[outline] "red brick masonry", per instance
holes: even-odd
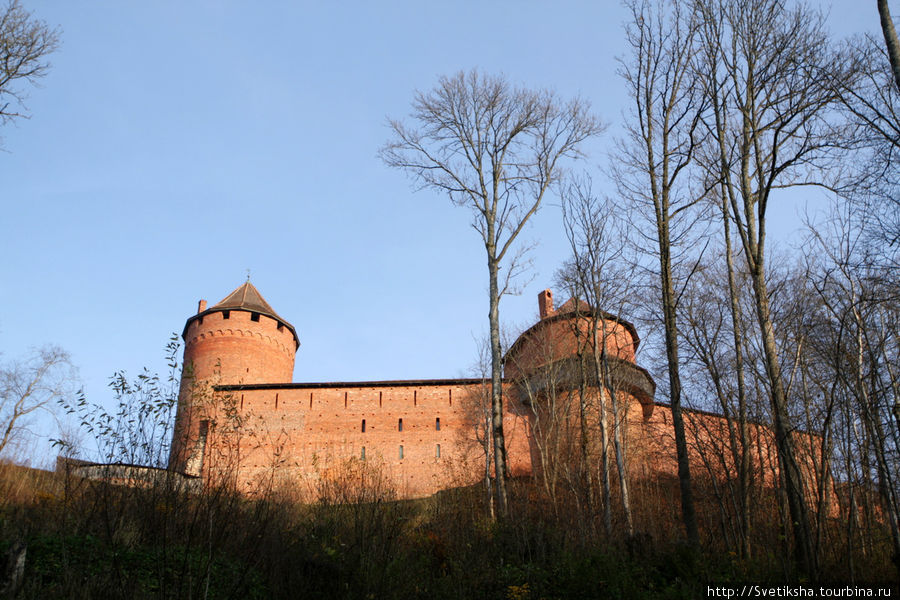
[[[401,497],[421,497],[446,488],[475,483],[484,476],[483,426],[488,383],[478,379],[317,383],[291,383],[297,340],[295,329],[272,310],[249,281],[209,310],[203,300],[184,328],[184,366],[170,467],[209,480],[229,477],[248,493],[273,482],[311,496],[331,479],[337,479],[351,465],[375,466]],[[632,324],[571,300],[555,311],[550,290],[539,294],[540,321],[520,336],[505,357],[504,419],[510,474],[523,477],[539,471],[549,440],[544,440],[549,409],[573,401],[572,387],[560,385],[580,355],[594,343],[603,348],[615,375],[616,395],[620,402],[632,472],[640,476],[676,475],[669,407],[653,402],[655,383],[633,360],[640,340]],[[725,421],[719,416],[692,411],[687,420],[693,447],[725,444]],[[774,466],[774,450],[768,430],[757,432],[757,459]],[[697,451],[691,457],[699,471],[707,466]],[[602,385],[590,387],[595,398]]]

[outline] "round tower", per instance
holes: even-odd
[[[210,419],[215,418],[216,406],[213,387],[219,385],[271,383],[288,383],[292,380],[296,350],[299,346],[299,339],[293,326],[277,314],[248,280],[214,306],[207,308],[205,300],[200,300],[197,313],[187,319],[182,335],[185,343],[183,368],[169,468],[195,475],[200,474]]]
[[[539,477],[544,472],[546,455],[543,449],[554,448],[554,461],[561,457],[579,457],[586,451],[587,464],[599,463],[603,454],[602,437],[587,432],[599,432],[609,423],[615,423],[619,437],[615,443],[641,440],[643,425],[651,418],[654,408],[655,383],[649,373],[635,363],[635,354],[640,341],[633,324],[574,297],[554,310],[552,291],[544,290],[538,295],[540,320],[520,335],[504,356],[504,377],[510,383],[509,403],[517,402],[523,405],[528,431],[526,435],[530,448],[532,472]],[[628,450],[633,460],[640,460],[638,453]]]
[[[545,378],[541,375],[546,372],[549,379],[540,385],[557,385],[550,380],[556,379],[560,381],[573,378],[578,367],[577,357],[581,355],[583,361],[592,355],[594,346],[602,352],[608,365],[614,372],[617,387],[640,401],[645,418],[650,418],[654,405],[655,383],[647,371],[635,364],[635,355],[640,339],[634,326],[624,319],[591,306],[579,299],[572,298],[557,309],[553,305],[553,296],[551,290],[543,290],[538,297],[540,320],[521,335],[508,350],[504,358],[504,377],[514,381],[529,377],[532,388]]]

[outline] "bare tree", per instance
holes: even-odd
[[[656,259],[669,381],[669,390],[676,446],[683,519],[688,539],[695,548],[700,545],[691,484],[690,466],[682,412],[682,384],[679,369],[677,306],[679,296],[674,272],[680,245],[689,229],[691,210],[701,196],[693,195],[684,181],[699,143],[698,125],[704,102],[702,91],[696,84],[692,66],[697,28],[692,12],[682,2],[656,3],[646,0],[630,0],[628,4],[633,17],[625,30],[630,54],[621,61],[620,73],[625,81],[632,106],[632,111],[614,169],[620,191],[651,225],[645,237]]]
[[[866,262],[857,255],[866,252],[861,229],[857,227],[849,209],[833,215],[823,232],[812,230],[815,256],[806,259],[814,265],[810,279],[823,306],[823,324],[818,328],[827,338],[820,353],[827,370],[823,378],[832,381],[834,401],[839,401],[847,420],[862,429],[862,443],[849,443],[847,456],[857,462],[860,455],[873,456],[874,468],[852,466],[846,469],[849,475],[863,469],[876,475],[882,506],[890,531],[895,565],[900,569],[900,463],[897,459],[897,450],[900,445],[900,382],[896,368],[900,343],[897,331],[899,292],[879,265]],[[848,534],[848,545],[853,542]]]
[[[740,289],[738,275],[745,279],[744,273],[735,273],[727,232],[723,252],[726,256],[726,277],[718,264],[708,264],[699,269],[698,275],[686,289],[681,308],[683,312],[684,336],[687,346],[687,357],[703,382],[699,387],[706,389],[706,395],[715,399],[711,403],[724,417],[727,444],[715,444],[713,448],[697,448],[704,460],[708,460],[703,450],[717,454],[718,462],[725,465],[720,471],[710,470],[711,480],[715,485],[718,473],[724,473],[723,487],[729,499],[720,498],[723,514],[728,505],[735,514],[734,532],[741,555],[747,559],[750,554],[751,513],[751,495],[754,471],[751,461],[752,442],[749,431],[748,413],[750,409],[745,374],[745,341],[751,334],[740,308],[747,299],[746,290]],[[729,302],[723,302],[723,297],[727,294]],[[727,282],[727,291],[723,285],[723,280]]]
[[[46,74],[50,66],[47,58],[59,45],[58,31],[48,27],[46,23],[36,18],[22,7],[19,0],[10,0],[4,9],[0,9],[0,126],[17,118],[27,118],[24,102],[26,96],[24,84],[36,85],[37,80]]]
[[[834,82],[846,112],[855,126],[849,140],[855,151],[853,187],[848,186],[845,195],[859,207],[857,225],[864,228],[872,250],[868,259],[897,267],[900,262],[900,197],[897,192],[900,187],[900,171],[896,157],[900,151],[900,89],[895,85],[889,51],[873,37],[865,36],[846,46],[846,53],[856,57],[859,76],[851,81],[839,79]]]
[[[477,354],[477,359],[469,369],[471,375],[481,380],[480,384],[471,386],[464,397],[465,407],[465,422],[469,425],[459,432],[461,445],[467,446],[473,442],[479,447],[484,463],[483,476],[482,480],[485,492],[487,510],[492,519],[495,515],[495,506],[492,492],[493,488],[491,477],[491,414],[490,365],[490,346],[489,339],[482,337],[476,340]]]
[[[0,367],[0,454],[7,450],[26,433],[30,418],[40,411],[52,412],[56,402],[72,391],[73,373],[68,354],[58,347],[48,346],[34,351],[26,359],[19,361],[12,361]]]
[[[781,188],[803,185],[824,185],[827,168],[835,165],[835,150],[840,133],[831,119],[839,97],[832,82],[850,79],[846,58],[831,49],[824,28],[822,15],[801,4],[791,8],[779,0],[710,0],[698,3],[705,22],[719,26],[703,28],[705,55],[715,61],[705,65],[706,87],[716,91],[717,99],[711,108],[708,125],[719,151],[711,153],[723,194],[731,206],[731,215],[750,275],[774,422],[779,461],[793,527],[796,557],[802,570],[814,577],[817,571],[817,559],[813,547],[803,474],[798,463],[793,432],[795,428],[787,396],[771,304],[766,263],[766,219],[769,203]]]
[[[628,406],[620,406],[616,373],[617,352],[631,350],[618,347],[615,321],[607,322],[612,317],[603,310],[610,309],[620,311],[630,294],[634,273],[623,258],[624,248],[621,242],[625,234],[612,203],[593,194],[590,179],[575,180],[567,187],[563,200],[564,225],[573,255],[559,275],[561,282],[573,292],[577,317],[572,320],[575,337],[584,336],[585,340],[578,344],[584,356],[579,364],[588,367],[588,376],[581,379],[590,381],[597,394],[590,404],[596,405],[600,437],[600,477],[604,502],[604,521],[609,535],[610,521],[610,497],[608,443],[611,434],[616,465],[621,502],[629,538],[634,535],[634,529],[625,454],[625,416]],[[587,447],[587,429],[584,415],[587,403],[582,392],[581,409],[582,446]],[[585,332],[584,323],[589,323]]]
[[[733,367],[737,387],[727,396],[737,398],[737,431],[734,426],[728,398],[722,394],[722,374],[708,351],[699,354],[715,384],[720,406],[728,424],[729,442],[738,475],[738,500],[740,527],[741,552],[744,557],[750,557],[750,502],[751,470],[747,421],[748,399],[744,361],[744,346],[747,330],[744,319],[731,233],[731,212],[734,190],[718,173],[729,169],[729,154],[724,136],[713,133],[708,149],[708,153],[700,163],[712,169],[706,175],[712,198],[717,207],[722,226],[723,246],[727,276],[733,355]],[[720,66],[723,48],[716,43],[706,43],[701,45],[697,63],[705,75],[705,90],[712,116],[705,124],[715,126],[715,132],[722,130],[724,116],[723,105],[728,87],[725,74],[721,73]],[[721,40],[723,23],[719,20],[703,19],[701,34],[703,40]],[[694,349],[705,347],[700,341]],[[747,279],[742,272],[741,279]]]
[[[493,436],[497,507],[500,517],[507,516],[506,465],[501,386],[502,366],[499,315],[499,303],[503,294],[509,291],[512,278],[523,269],[522,254],[513,250],[514,243],[529,219],[539,208],[547,191],[562,175],[562,160],[580,157],[582,143],[601,132],[601,124],[590,114],[588,104],[578,99],[563,103],[551,92],[514,88],[505,78],[488,76],[473,71],[440,78],[436,87],[428,93],[418,93],[413,103],[412,126],[395,119],[388,122],[394,137],[379,152],[386,164],[407,171],[421,187],[447,193],[453,204],[473,211],[472,225],[480,235],[486,251],[489,280],[489,320],[491,347],[492,432]]]

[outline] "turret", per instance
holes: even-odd
[[[170,468],[198,476],[202,467],[210,421],[218,408],[212,387],[217,385],[259,383],[288,383],[292,380],[296,350],[299,346],[299,339],[293,326],[277,314],[248,280],[214,306],[207,308],[206,300],[200,300],[197,313],[187,319],[182,335],[185,343],[183,369],[170,462]]]
[[[626,390],[640,401],[647,419],[652,413],[655,384],[647,372],[635,364],[635,353],[640,342],[636,329],[631,323],[574,298],[555,309],[551,290],[544,290],[538,295],[539,321],[523,333],[508,350],[504,358],[504,377],[517,382],[529,377],[532,392],[541,385],[551,385],[549,380],[539,384],[543,378],[559,379],[575,375],[573,369],[578,368],[578,359],[585,361],[592,357],[594,347],[601,349],[607,365],[614,371],[616,383],[620,390]]]
[[[554,310],[552,290],[544,290],[538,296],[540,320],[521,335],[509,349],[504,359],[506,377],[513,379],[554,362],[574,357],[579,353],[588,352],[594,342],[604,346],[608,357],[634,364],[636,350],[640,342],[636,330],[632,324],[614,315],[592,307],[583,301],[573,298]]]

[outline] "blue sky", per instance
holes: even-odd
[[[0,221],[0,275],[8,302],[0,315],[0,351],[6,359],[24,355],[30,347],[51,343],[70,351],[90,401],[107,402],[106,380],[115,371],[164,370],[163,347],[204,297],[212,304],[243,282],[249,267],[253,282],[278,313],[295,325],[302,344],[296,360],[295,382],[454,377],[466,374],[487,317],[485,258],[468,213],[430,191],[414,192],[407,177],[384,166],[375,154],[388,137],[385,118],[405,116],[415,90],[432,88],[438,76],[476,67],[528,86],[553,88],[563,97],[582,95],[611,129],[591,147],[586,167],[597,171],[613,141],[626,102],[614,59],[624,51],[621,25],[627,15],[618,2],[557,1],[423,2],[62,2],[23,0],[26,8],[62,33],[51,71],[26,101],[33,118],[0,129],[3,217]],[[536,293],[548,286],[567,252],[559,215],[551,199],[525,235],[538,242],[532,283],[501,306],[503,320],[514,327],[530,324],[537,315]],[[836,35],[878,30],[876,3],[834,2],[829,22]],[[796,207],[788,206],[777,234],[789,244]],[[600,191],[613,192],[599,174]]]

